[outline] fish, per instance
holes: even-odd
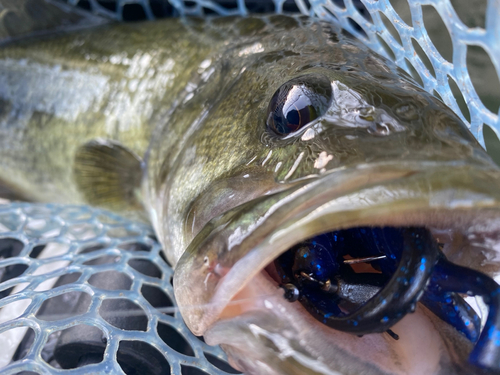
[[[170,19],[156,22],[102,25],[83,30],[15,40],[2,46],[0,57],[0,184],[32,201],[93,205],[151,223],[174,270],[174,291],[183,317],[189,329],[212,345],[221,345],[233,366],[247,374],[368,374],[492,374],[499,370],[498,284],[492,279],[499,272],[500,208],[500,170],[461,121],[444,103],[419,87],[407,73],[328,23],[301,16],[269,15],[261,16]],[[466,302],[465,295],[480,296],[490,311],[481,319]]]

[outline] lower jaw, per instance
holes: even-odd
[[[450,326],[438,319],[423,306],[419,305],[414,314],[409,314],[391,329],[401,338],[396,341],[386,333],[365,335],[361,337],[334,330],[318,322],[297,302],[290,303],[284,299],[283,292],[264,270],[254,277],[235,297],[222,313],[219,321],[210,327],[204,335],[208,344],[221,344],[225,347],[232,365],[249,374],[336,374],[348,375],[355,374],[386,374],[409,375],[458,374],[475,373],[468,366],[466,361],[472,347],[471,343]]]

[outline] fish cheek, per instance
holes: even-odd
[[[188,238],[194,238],[209,221],[231,210],[236,207],[259,198],[265,195],[271,194],[282,190],[287,187],[277,183],[273,174],[258,166],[243,167],[245,168],[238,168],[227,177],[222,178],[211,183],[205,190],[191,205],[188,211],[185,222],[185,233]]]

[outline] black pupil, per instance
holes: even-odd
[[[327,109],[332,96],[330,81],[325,77],[320,75],[312,74],[293,79],[280,87],[273,96],[268,107],[267,125],[278,135],[286,135],[298,130],[324,114]]]

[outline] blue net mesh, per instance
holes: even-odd
[[[2,374],[16,374],[30,371],[40,374],[52,374],[125,373],[131,367],[143,374],[203,374],[226,374],[222,369],[237,373],[227,365],[224,354],[220,348],[207,345],[188,330],[176,308],[171,281],[173,271],[161,256],[161,249],[149,226],[131,221],[101,210],[78,206],[16,204],[0,205],[0,340],[2,347],[0,362]],[[61,364],[65,367],[77,367],[72,369],[61,369]]]
[[[426,90],[438,96],[460,116],[484,147],[483,124],[489,125],[499,137],[500,133],[499,111],[500,91],[498,80],[500,72],[500,7],[497,0],[470,1],[464,0],[436,0],[378,0],[272,0],[189,0],[65,0],[70,4],[84,7],[98,14],[120,20],[127,19],[131,14],[148,19],[169,15],[202,15],[215,13],[221,15],[246,15],[252,12],[271,11],[275,12],[296,11],[335,23],[356,36],[375,51],[393,60],[416,79]],[[476,61],[478,80],[471,80],[470,67]],[[443,56],[443,49],[451,50],[450,56]],[[443,23],[445,28],[439,29],[434,26]],[[463,19],[459,18],[458,10]],[[485,66],[492,69],[485,70]]]

